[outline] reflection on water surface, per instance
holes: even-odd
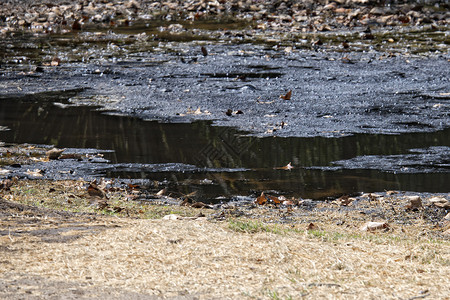
[[[399,135],[370,135],[364,134],[338,138],[258,138],[245,136],[233,129],[212,126],[207,122],[197,122],[190,124],[172,124],[144,121],[135,118],[105,114],[88,107],[67,107],[67,98],[76,95],[76,91],[64,93],[49,93],[17,98],[7,98],[0,100],[0,125],[11,129],[0,133],[1,140],[5,142],[43,144],[49,144],[61,148],[93,148],[113,151],[104,155],[112,163],[132,163],[153,164],[176,163],[212,168],[227,168],[231,170],[212,172],[194,171],[181,167],[176,171],[149,170],[111,169],[99,176],[133,178],[143,178],[151,180],[167,181],[170,187],[186,193],[196,190],[205,198],[214,198],[220,196],[247,195],[265,190],[276,190],[283,194],[308,198],[318,198],[365,191],[379,191],[392,189],[433,192],[448,192],[450,154],[449,129],[432,133],[414,133]],[[429,149],[441,149],[432,162],[438,167],[421,165],[419,160],[410,173],[400,162],[397,170],[382,171],[382,167],[376,168],[373,159],[389,157],[401,159],[411,154],[410,149]],[[372,159],[369,167],[351,165],[353,159],[359,163],[364,155]],[[296,167],[290,171],[275,169],[290,162]],[[335,161],[347,161],[344,165],[336,165]],[[442,148],[429,148],[437,146]]]

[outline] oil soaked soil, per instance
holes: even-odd
[[[3,57],[0,69],[3,105],[3,119],[11,131],[1,132],[7,142],[54,145],[85,156],[87,160],[40,162],[33,166],[9,167],[10,176],[34,177],[33,169],[39,169],[43,178],[68,179],[97,176],[145,179],[158,182],[186,194],[198,190],[208,199],[250,194],[256,196],[263,190],[277,190],[289,196],[315,198],[388,189],[447,192],[448,171],[449,83],[449,58],[445,46],[445,29],[400,32],[377,31],[372,39],[364,38],[365,32],[293,35],[290,39],[275,41],[250,35],[241,39],[238,32],[251,33],[249,29],[227,31],[209,28],[208,22],[196,29],[184,29],[180,32],[164,27],[161,22],[147,22],[133,26],[41,36],[23,32],[2,40]],[[288,172],[273,170],[290,162],[296,167]],[[80,107],[88,106],[110,116],[100,117],[98,113]],[[427,44],[436,46],[434,51],[420,52]],[[105,150],[96,158],[96,150],[82,150],[78,148]],[[223,130],[210,124],[236,128]],[[156,120],[147,125],[138,120]],[[341,47],[344,40],[348,40],[348,48]]]
[[[96,45],[95,41],[102,38],[92,36],[93,41],[80,49],[72,40],[65,40],[66,46],[54,52],[64,60],[59,67],[43,66],[36,68],[31,64],[19,72],[9,68],[2,70],[2,81],[3,95],[24,94],[63,89],[84,89],[82,93],[69,100],[73,104],[101,106],[103,110],[137,117],[148,120],[157,120],[165,122],[190,122],[194,120],[212,120],[215,125],[235,127],[256,136],[309,137],[313,136],[338,137],[357,133],[388,134],[437,131],[449,126],[448,106],[449,94],[449,59],[447,54],[424,58],[399,56],[389,57],[377,52],[353,52],[345,53],[322,51],[295,50],[261,45],[225,45],[218,43],[202,43],[209,53],[203,57],[199,44],[193,43],[167,43],[153,51],[149,51],[145,37],[141,40],[142,50],[134,43],[133,53],[126,45],[109,44],[106,49]],[[83,61],[71,62],[76,51],[85,51]],[[292,90],[290,101],[279,98]],[[115,57],[114,51],[122,52],[121,56]]]

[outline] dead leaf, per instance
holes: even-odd
[[[271,201],[276,204],[278,204],[282,202],[279,198],[275,196],[267,195],[266,197]]]
[[[338,204],[342,205],[343,206],[350,206],[355,199],[356,198],[352,198],[347,195],[343,195],[345,196],[342,196],[336,200]]]
[[[361,227],[361,231],[373,231],[385,229],[390,227],[389,226],[386,222],[368,222]]]
[[[75,159],[80,161],[82,160],[82,156],[81,154],[71,153],[69,154],[61,154],[61,156],[59,156],[59,159]]]
[[[96,181],[94,181],[90,183],[87,189],[88,194],[92,197],[94,197],[105,198],[106,196],[104,192],[98,187]]]
[[[98,200],[97,203],[97,208],[101,210],[105,209],[109,205],[106,200]]]
[[[166,194],[167,190],[167,188],[165,188],[161,189],[158,193],[155,194],[158,196],[162,196]]]
[[[81,24],[79,20],[75,20],[73,24],[72,25],[72,30],[81,30]]]
[[[59,66],[61,62],[61,61],[58,57],[54,57],[51,62],[50,65],[53,66]]]
[[[281,203],[286,206],[292,206],[296,204],[291,200],[286,200]]]
[[[443,197],[433,197],[428,200],[432,203],[432,204],[440,208],[449,209],[450,209],[450,202],[446,199]]]
[[[388,190],[390,191],[386,191],[387,196],[388,195],[391,195],[398,194],[398,191]]]
[[[203,46],[201,47],[201,51],[204,57],[205,55],[205,58],[208,54],[208,53],[207,49]]]
[[[442,219],[446,220],[450,220],[450,212]]]
[[[418,196],[407,196],[407,199],[408,197],[410,203],[408,203],[405,207],[405,209],[409,210],[421,208],[423,207],[422,205],[422,201],[420,197]]]
[[[291,99],[292,91],[293,90],[289,90],[285,95],[280,95],[280,98],[284,100],[289,100]]]
[[[64,153],[65,149],[60,149],[54,148],[52,149],[47,151],[46,154],[50,160],[55,160],[59,158],[63,151]]]
[[[39,169],[36,169],[32,171],[28,169],[26,173],[28,175],[36,177],[42,177],[43,175],[43,171]]]
[[[130,183],[128,185],[128,189],[131,190],[140,190],[141,187],[139,185],[135,185]]]
[[[306,230],[317,230],[318,228],[318,226],[313,223],[309,223],[306,228]]]
[[[196,202],[191,205],[190,206],[194,208],[211,208],[213,207],[209,205],[202,202]]]
[[[3,190],[8,191],[13,184],[17,182],[17,177],[14,177],[13,180],[9,179],[7,179],[0,181],[0,189]]]
[[[255,203],[259,205],[264,205],[267,201],[268,200],[265,195],[263,191],[260,196],[256,198]]]

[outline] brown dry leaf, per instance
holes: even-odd
[[[450,202],[446,199],[443,197],[433,197],[428,200],[432,203],[432,204],[438,207],[446,209],[450,209]]]
[[[407,199],[409,199],[410,203],[408,203],[405,207],[405,209],[415,209],[422,208],[422,199],[418,196],[408,196]]]
[[[259,205],[262,205],[266,203],[268,199],[267,198],[264,193],[263,191],[260,196],[256,198],[255,203]]]
[[[72,30],[81,30],[81,24],[79,20],[75,20],[73,24],[72,25]]]
[[[442,219],[446,220],[450,220],[450,212]]]
[[[88,194],[92,197],[96,197],[105,198],[106,196],[104,192],[98,187],[96,181],[94,181],[90,183],[87,189]]]
[[[368,222],[361,227],[361,231],[373,231],[385,229],[389,227],[389,225],[385,222]]]
[[[205,55],[205,58],[208,54],[208,53],[207,49],[203,46],[201,47],[201,51],[204,57]]]
[[[53,66],[59,66],[61,62],[61,61],[58,57],[54,57],[51,62],[50,65]]]
[[[398,191],[388,190],[390,191],[386,191],[386,195],[391,195],[398,194]]]
[[[318,228],[318,226],[313,223],[309,223],[306,228],[306,230],[317,230]]]
[[[137,199],[138,199],[139,195],[135,194],[128,194],[126,195],[125,196],[126,200],[129,201],[133,201]]]
[[[130,183],[128,185],[128,189],[131,190],[140,190],[141,187],[139,185],[135,185]]]
[[[196,202],[191,205],[190,206],[194,208],[212,208],[211,206],[202,202]]]
[[[341,61],[342,63],[353,64],[353,62],[349,57],[345,56],[341,58]]]
[[[284,100],[289,100],[291,99],[292,91],[293,90],[289,90],[285,95],[280,95],[280,98]]]
[[[3,190],[8,191],[13,184],[17,183],[17,177],[14,177],[13,180],[9,179],[7,179],[0,181],[0,189]]]
[[[352,198],[347,195],[343,196],[341,196],[341,197],[337,199],[337,203],[343,206],[350,206],[355,199],[356,198]]]
[[[28,175],[36,177],[42,177],[43,175],[42,173],[43,171],[39,169],[36,169],[32,171],[28,169],[26,173]]]
[[[59,158],[63,151],[64,153],[65,149],[60,149],[54,148],[52,149],[47,151],[46,154],[50,160],[55,160]]]
[[[167,188],[165,188],[161,189],[158,193],[155,194],[158,196],[162,196],[166,194],[167,190]]]
[[[75,159],[80,161],[82,160],[82,156],[81,154],[77,154],[71,153],[69,154],[61,154],[61,156],[59,156],[59,159]]]
[[[109,205],[106,200],[98,200],[97,203],[97,209],[103,210],[104,209]]]
[[[273,203],[278,204],[282,202],[283,201],[279,199],[279,198],[275,196],[267,195],[266,197],[273,202]]]
[[[294,201],[290,200],[286,200],[281,203],[286,206],[291,206],[295,205]]]
[[[435,203],[434,205],[440,208],[449,209],[450,209],[450,202],[448,201],[444,203]]]

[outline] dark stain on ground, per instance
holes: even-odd
[[[3,94],[2,124],[11,128],[0,135],[8,142],[47,144],[63,147],[115,150],[104,155],[109,164],[94,164],[86,160],[72,164],[56,162],[46,166],[37,164],[35,168],[46,168],[44,176],[56,178],[85,175],[148,179],[179,187],[184,194],[201,189],[206,198],[233,195],[268,189],[279,190],[291,195],[319,198],[334,194],[367,190],[399,189],[447,192],[448,173],[449,81],[449,57],[444,53],[422,57],[371,51],[330,52],[326,44],[318,48],[310,49],[264,44],[228,44],[215,41],[168,43],[128,34],[93,33],[85,32],[72,40],[67,36],[48,35],[44,40],[24,35],[17,39],[1,41],[5,51],[0,72]],[[442,149],[431,160],[423,159],[421,165],[410,168],[410,149]],[[400,164],[376,168],[377,163],[399,157]],[[297,167],[288,173],[273,170],[290,162]],[[105,116],[87,109],[69,107],[89,105],[111,115]],[[63,58],[58,66],[49,65],[54,56]],[[279,97],[292,90],[292,97],[288,101]],[[10,118],[15,108],[21,119],[15,121]],[[202,55],[201,45],[208,49],[207,56]],[[140,120],[154,120],[158,122],[144,122]],[[18,105],[11,109],[14,100]],[[431,168],[424,163],[433,163]]]

